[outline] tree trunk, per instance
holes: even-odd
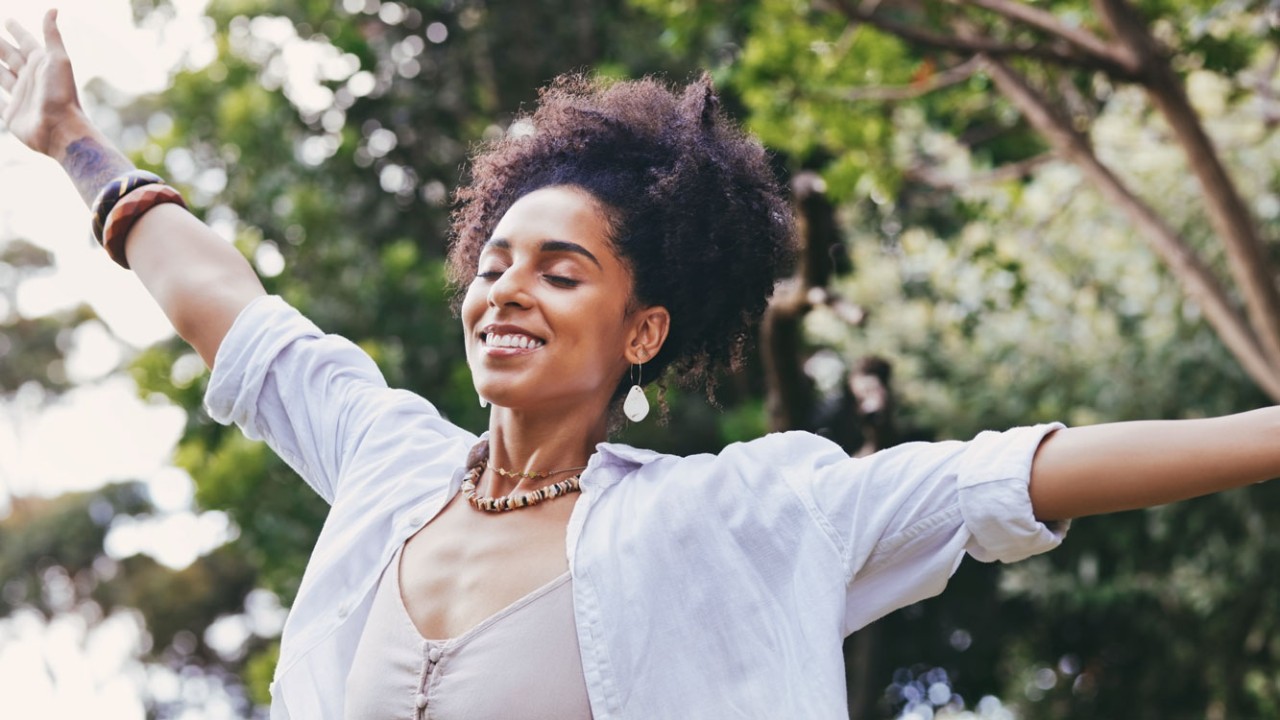
[[[793,276],[779,286],[762,319],[761,344],[766,381],[768,423],[771,430],[817,429],[818,399],[814,385],[803,369],[805,358],[803,328],[805,315],[817,304],[828,303],[845,318],[860,318],[861,312],[852,312],[827,286],[842,268],[843,245],[833,207],[824,194],[824,185],[818,176],[807,173],[796,176],[792,184],[797,216],[798,266]],[[892,368],[881,358],[864,358],[849,371],[836,426],[843,428],[834,439],[851,455],[864,456],[896,442],[893,420],[894,403],[889,383]],[[881,695],[881,684],[890,669],[883,660],[879,631],[873,624],[848,638],[844,646],[850,717],[858,720],[873,717]]]

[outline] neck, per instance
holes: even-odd
[[[491,414],[489,442],[489,466],[519,472],[544,472],[585,466],[597,443],[607,439],[607,414],[603,412],[589,416],[583,413],[556,413],[553,418],[544,413],[534,414],[495,406]],[[489,471],[486,475],[486,493],[495,496],[528,491],[565,479],[569,473],[541,479],[526,479],[502,477]]]

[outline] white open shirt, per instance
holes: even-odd
[[[1033,453],[1054,424],[981,434],[970,442],[913,443],[854,460],[831,441],[804,432],[781,433],[731,445],[717,455],[671,456],[619,444],[600,443],[582,476],[582,494],[568,522],[566,552],[572,578],[577,634],[593,716],[598,720],[629,718],[847,718],[842,638],[893,610],[939,593],[966,553],[984,561],[1015,561],[1057,546],[1066,526],[1050,528],[1034,519],[1027,489]],[[279,297],[262,297],[243,310],[218,351],[205,405],[213,419],[237,423],[250,438],[263,439],[332,505],[284,628],[270,717],[315,720],[341,717],[346,678],[370,607],[376,581],[398,547],[435,515],[458,490],[466,456],[477,437],[442,418],[428,401],[408,391],[389,389],[373,361],[351,341],[323,333]]]

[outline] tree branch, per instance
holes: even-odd
[[[1280,381],[1250,328],[1232,306],[1225,291],[1213,273],[1175,231],[1170,228],[1153,209],[1130,191],[1096,156],[1086,138],[1073,129],[1069,121],[1055,113],[1047,102],[1019,75],[998,59],[986,58],[986,69],[999,90],[1017,106],[1030,124],[1045,137],[1060,155],[1080,167],[1102,193],[1122,209],[1146,236],[1154,249],[1183,287],[1188,297],[1202,308],[1209,323],[1249,375],[1273,400],[1280,401]]]
[[[944,88],[960,84],[972,77],[981,67],[980,61],[975,57],[960,64],[930,76],[925,80],[908,85],[892,87],[880,86],[854,88],[843,93],[844,99],[854,102],[864,101],[897,102],[912,100]]]
[[[917,181],[936,189],[952,191],[967,186],[991,184],[1024,178],[1036,168],[1054,158],[1054,153],[1044,153],[1019,161],[1005,164],[985,172],[954,179],[945,177],[931,168],[922,166],[908,168],[905,172],[907,179]]]
[[[1168,124],[1203,192],[1209,218],[1224,247],[1232,276],[1241,289],[1250,323],[1275,376],[1280,376],[1280,291],[1276,286],[1274,269],[1256,223],[1189,100],[1182,81],[1169,63],[1166,51],[1150,33],[1146,25],[1125,0],[1093,0],[1116,37],[1134,52],[1143,71],[1139,82]]]
[[[1121,49],[1082,28],[1069,25],[1050,12],[1013,0],[946,0],[953,4],[971,4],[1051,35],[1068,43],[1097,60],[1119,66],[1129,67],[1131,72],[1138,71],[1131,57]]]
[[[1067,67],[1102,71],[1118,79],[1132,79],[1130,67],[1083,52],[1071,44],[1061,42],[1042,43],[1026,42],[1006,43],[975,35],[963,36],[933,32],[918,25],[901,22],[887,17],[878,11],[880,3],[858,3],[853,0],[827,0],[841,13],[854,22],[863,22],[910,42],[936,49],[968,54],[981,53],[993,58],[1008,57],[1021,57],[1040,60]]]

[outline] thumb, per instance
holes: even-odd
[[[43,29],[46,49],[65,52],[65,47],[59,30],[57,26],[57,19],[58,11],[56,8],[48,10],[44,18]]]

